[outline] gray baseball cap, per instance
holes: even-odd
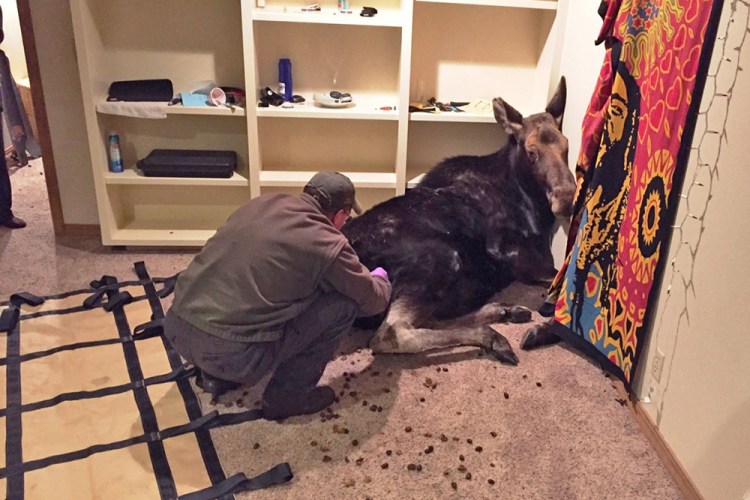
[[[317,200],[325,211],[332,212],[351,207],[356,214],[362,214],[362,209],[355,197],[355,187],[348,177],[338,172],[329,172],[325,171],[316,173],[310,180],[305,187],[304,192],[310,195]]]

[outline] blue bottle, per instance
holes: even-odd
[[[292,75],[292,67],[290,59],[286,58],[279,59],[279,94],[283,95],[285,101],[290,102],[292,101],[293,92]]]
[[[111,171],[115,173],[122,173],[124,169],[121,153],[118,134],[111,131],[108,137],[109,155],[109,166]]]

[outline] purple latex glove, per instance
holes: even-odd
[[[385,269],[381,267],[377,267],[377,268],[371,271],[371,276],[375,277],[375,276],[383,278],[388,281],[389,279],[388,274]]]

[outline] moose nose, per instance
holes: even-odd
[[[550,203],[553,214],[557,217],[566,219],[569,218],[573,215],[573,205],[575,193],[575,189],[565,188],[555,188],[552,192],[550,198]]]

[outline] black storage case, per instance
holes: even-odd
[[[205,178],[228,178],[232,177],[236,164],[236,152],[232,151],[197,150],[181,150],[155,149],[145,158],[138,161],[138,166],[145,176],[154,177],[182,177]]]
[[[134,101],[149,102],[170,102],[173,97],[173,86],[171,80],[167,79],[153,79],[151,80],[138,80],[120,81],[112,82],[108,91],[108,101],[125,101],[130,102]]]

